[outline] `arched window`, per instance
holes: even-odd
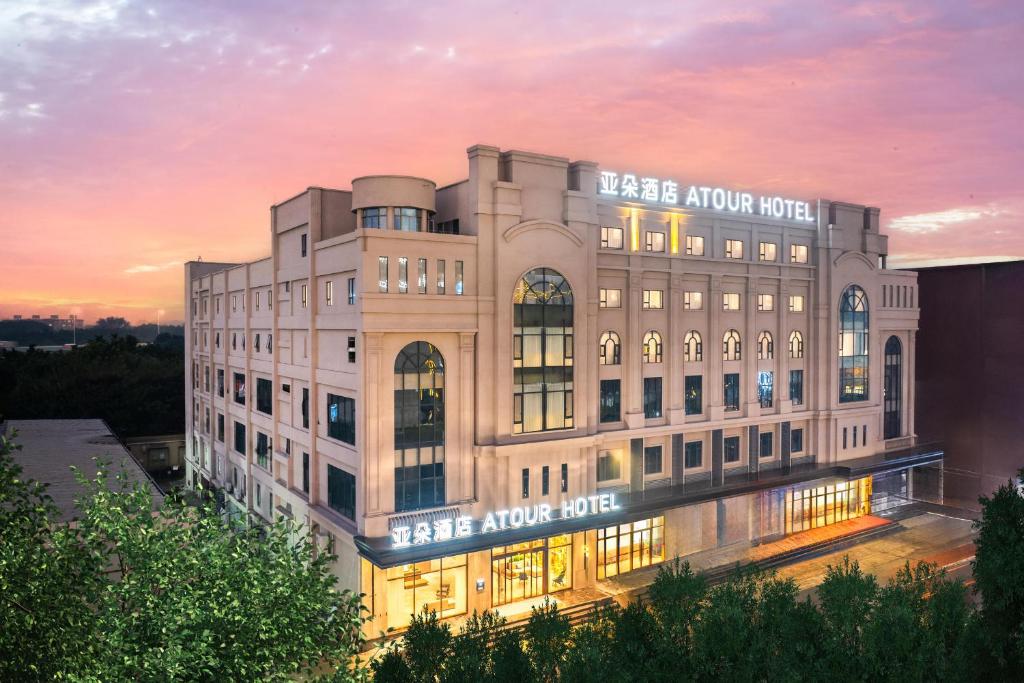
[[[898,437],[902,435],[902,347],[900,339],[895,335],[888,338],[885,347],[884,370],[884,438],[889,439]]]
[[[513,294],[514,322],[513,339],[514,394],[513,399],[513,434],[573,428],[573,293],[569,284],[561,274],[547,267],[529,271],[517,284]]]
[[[690,330],[684,338],[684,362],[701,362],[703,354],[702,351],[702,340],[700,334],[696,331]]]
[[[395,362],[394,414],[395,464],[395,511],[403,511],[442,506],[445,502],[444,443],[445,438],[444,415],[444,360],[435,347],[423,340],[409,344],[400,351]]]
[[[804,352],[804,343],[802,335],[799,331],[793,330],[789,338],[789,351],[790,357],[796,359],[803,358]]]
[[[599,361],[601,365],[620,365],[620,337],[613,331],[606,331],[601,336],[599,344]]]
[[[863,289],[856,285],[850,285],[844,292],[840,301],[839,328],[839,402],[849,402],[868,400],[868,373],[869,353],[868,344],[869,314],[867,298]]]
[[[659,333],[655,331],[649,331],[645,336],[643,340],[643,346],[642,350],[643,362],[648,363],[662,363],[662,339]]]
[[[723,360],[741,360],[741,339],[739,333],[734,329],[730,329],[725,334],[723,338]]]
[[[761,360],[772,359],[774,356],[774,348],[773,337],[769,331],[763,331],[759,334],[758,341],[758,359]]]

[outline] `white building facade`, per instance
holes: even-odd
[[[565,602],[651,570],[664,560],[732,549],[740,560],[750,548],[808,529],[843,523],[909,497],[910,469],[940,459],[942,454],[913,447],[913,356],[917,319],[915,273],[886,270],[887,238],[878,231],[879,209],[836,202],[769,197],[604,169],[590,162],[476,145],[468,150],[468,179],[439,189],[427,179],[398,176],[357,177],[348,191],[312,188],[272,208],[270,257],[249,264],[186,264],[188,483],[216,488],[226,509],[253,520],[290,516],[333,543],[341,585],[364,593],[376,628],[403,627],[413,612],[430,609],[447,618],[495,607],[512,614],[546,595]]]

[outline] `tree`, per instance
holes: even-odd
[[[527,645],[527,654],[534,671],[533,680],[551,683],[558,680],[560,671],[571,629],[568,617],[559,613],[556,604],[546,598],[542,605],[533,608],[525,630]]]
[[[975,589],[981,596],[981,609],[973,628],[979,629],[975,639],[981,648],[974,669],[993,679],[1018,678],[1024,668],[1024,497],[1012,481],[998,488],[991,497],[983,496],[979,499],[982,509],[981,518],[974,524],[979,532],[975,541],[976,551],[972,566],[976,582]],[[1024,468],[1019,475],[1024,480]]]
[[[104,330],[120,331],[130,329],[130,323],[123,317],[108,316],[97,320],[95,327]]]
[[[0,680],[23,680],[284,680],[317,667],[340,668],[339,679],[363,678],[357,658],[366,616],[358,596],[336,590],[328,553],[316,553],[309,538],[285,520],[233,533],[211,507],[193,508],[174,498],[155,511],[149,489],[120,476],[112,481],[104,464],[94,479],[79,478],[87,491],[78,504],[80,515],[75,524],[59,524],[52,504],[38,486],[19,481],[17,467],[6,453],[0,460],[0,509],[0,586],[3,590],[0,642]]]

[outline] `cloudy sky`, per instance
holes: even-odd
[[[599,161],[605,167],[807,198],[824,197],[880,206],[893,264],[950,259],[1024,257],[1024,2],[682,1],[648,2],[370,2],[270,0],[3,0],[0,4],[0,313],[77,313],[89,319],[114,313],[135,321],[182,318],[182,261],[195,258],[231,261],[263,257],[269,250],[269,205],[312,185],[348,188],[352,177],[385,171],[421,175],[446,183],[466,176],[465,148],[477,142]]]

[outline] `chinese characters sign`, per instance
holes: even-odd
[[[680,187],[675,181],[607,171],[602,171],[599,177],[598,191],[600,195],[639,201],[681,206],[692,208],[729,212],[810,223],[816,221],[809,203],[775,196],[755,196],[750,193],[696,185]]]
[[[615,511],[621,509],[614,494],[599,494],[586,497],[580,497],[562,502],[559,508],[553,509],[551,505],[542,504],[487,513],[480,525],[470,516],[458,516],[435,520],[431,522],[419,522],[412,526],[397,526],[391,530],[392,548],[396,549],[429,544],[470,536],[549,523],[554,519],[573,519]]]

